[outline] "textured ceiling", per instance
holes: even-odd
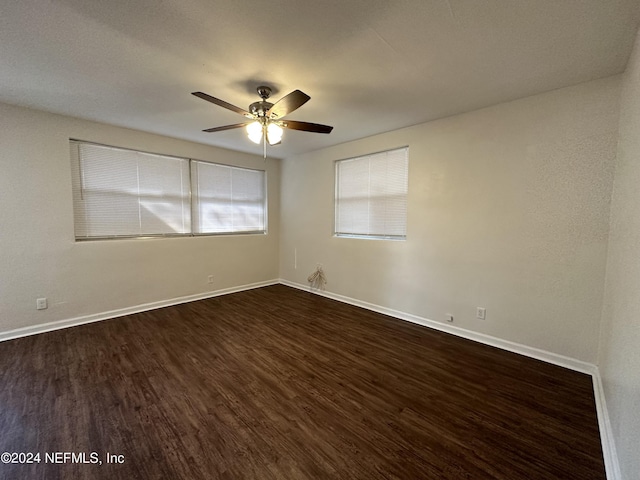
[[[0,0],[0,101],[259,154],[262,149],[248,141],[241,129],[209,134],[201,129],[243,121],[242,117],[190,95],[192,91],[200,90],[244,108],[258,99],[254,88],[262,83],[274,87],[273,100],[299,88],[311,96],[311,100],[287,118],[334,125],[331,135],[286,131],[282,145],[270,149],[270,156],[287,156],[622,72],[630,53],[640,17],[640,0],[339,0],[234,0]]]

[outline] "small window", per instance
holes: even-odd
[[[192,161],[193,217],[194,234],[208,233],[229,233],[233,232],[254,233],[266,233],[266,192],[265,171],[240,168],[198,161]]]
[[[398,149],[342,160],[336,161],[335,218],[335,236],[343,236],[388,239],[406,239],[408,176],[408,146]]]

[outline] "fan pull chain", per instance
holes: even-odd
[[[267,156],[267,142],[266,133],[266,129],[263,125],[263,157],[265,162],[266,162]]]
[[[324,290],[324,288],[327,283],[327,281],[321,265],[317,265],[315,272],[310,275],[307,280],[310,284],[310,289]]]

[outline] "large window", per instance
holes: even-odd
[[[71,152],[73,175],[73,192],[76,239],[233,233],[266,233],[266,179],[264,171],[240,168],[175,157],[146,153],[71,140]]]
[[[406,239],[408,172],[408,147],[337,161],[335,165],[336,171],[335,206],[335,235],[340,236],[392,239]]]

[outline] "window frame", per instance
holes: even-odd
[[[225,163],[153,152],[131,148],[116,146],[73,138],[69,138],[70,153],[72,194],[72,205],[75,242],[86,242],[108,240],[137,240],[167,238],[182,238],[193,237],[247,235],[268,235],[268,177],[267,170],[227,164]],[[128,235],[76,236],[76,195],[75,188],[76,182],[81,182],[82,168],[79,148],[81,144],[87,144],[107,148],[183,160],[187,163],[188,177],[188,199],[189,231],[185,233],[169,233]],[[218,232],[194,232],[193,215],[194,211],[193,176],[193,162],[215,165],[232,169],[248,170],[261,173],[263,178],[263,201],[264,215],[263,230]],[[73,148],[77,148],[77,162],[74,158]]]
[[[408,217],[409,158],[409,145],[402,145],[404,146],[395,147],[388,149],[340,159],[334,161],[334,214],[333,237],[338,238],[347,238],[373,240],[406,241],[407,237]],[[404,194],[404,235],[396,235],[369,233],[360,233],[338,232],[339,220],[339,207],[340,193],[339,188],[340,184],[339,171],[340,163],[355,160],[363,160],[365,158],[396,151],[404,151],[406,158],[406,164]],[[367,198],[369,202],[371,198],[370,194]],[[368,223],[372,217],[368,217],[367,219]]]

